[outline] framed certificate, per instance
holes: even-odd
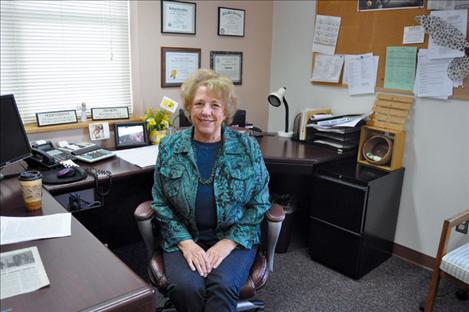
[[[216,72],[224,75],[231,79],[235,85],[242,85],[242,74],[243,52],[214,51],[210,51],[210,67]]]
[[[179,87],[186,79],[200,68],[201,64],[201,49],[190,48],[161,47],[161,87]]]
[[[221,7],[218,7],[218,36],[231,36],[244,37],[245,19],[245,10]]]
[[[45,112],[36,113],[36,118],[38,127],[63,124],[76,123],[78,122],[76,112],[76,110],[65,110],[61,111]]]
[[[103,107],[101,108],[91,108],[91,114],[92,120],[101,120],[122,119],[129,119],[129,112],[128,107]]]
[[[161,33],[191,34],[196,35],[196,3],[189,2],[175,1],[170,1],[162,0],[161,3]]]

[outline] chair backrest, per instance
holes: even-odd
[[[234,116],[233,117],[233,122],[229,125],[232,126],[245,127],[246,123],[246,110],[237,110]],[[188,118],[186,116],[183,109],[179,109],[179,127],[188,127],[192,126],[192,124]]]

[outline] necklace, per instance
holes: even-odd
[[[212,166],[210,174],[208,178],[204,178],[200,175],[199,174],[198,181],[199,183],[205,185],[209,185],[213,183],[216,169],[220,156],[222,148],[222,143],[221,143],[218,148],[216,154],[215,160]],[[196,142],[192,139],[192,146],[195,158],[197,159],[197,146]]]

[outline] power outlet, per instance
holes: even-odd
[[[466,221],[456,226],[455,230],[458,232],[465,234],[469,233],[468,232],[469,221]]]

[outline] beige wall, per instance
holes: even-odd
[[[210,50],[227,51],[243,51],[243,70],[242,85],[236,87],[240,108],[247,110],[247,120],[263,128],[267,128],[268,116],[268,105],[266,99],[269,92],[270,78],[270,67],[272,36],[272,19],[273,5],[271,1],[197,1],[196,35],[162,34],[160,30],[160,1],[136,1],[131,3],[131,31],[132,67],[134,108],[137,114],[142,114],[146,108],[158,106],[163,96],[168,96],[180,103],[179,88],[161,88],[160,75],[161,46],[201,48],[201,67],[210,68]],[[245,37],[222,37],[217,35],[218,11],[219,6],[242,9],[246,10],[245,21]]]
[[[161,88],[160,75],[161,46],[200,48],[202,52],[201,57],[201,67],[210,68],[210,51],[243,51],[243,70],[242,85],[235,86],[239,101],[239,109],[247,109],[247,121],[266,130],[268,121],[268,109],[267,96],[269,92],[272,37],[272,23],[273,5],[272,1],[192,1],[197,3],[196,30],[196,35],[162,34],[160,23],[160,1],[130,1],[130,21],[132,73],[132,85],[134,112],[134,116],[142,116],[147,107],[157,107],[163,96],[168,96],[180,103],[179,88]],[[222,37],[217,35],[218,13],[219,6],[246,10],[245,21],[245,37]],[[67,140],[71,142],[89,141],[88,129],[80,129],[49,133],[41,133],[29,135],[30,140],[49,139],[54,141]],[[110,139],[96,142],[105,147],[110,147],[114,146],[113,132]]]

